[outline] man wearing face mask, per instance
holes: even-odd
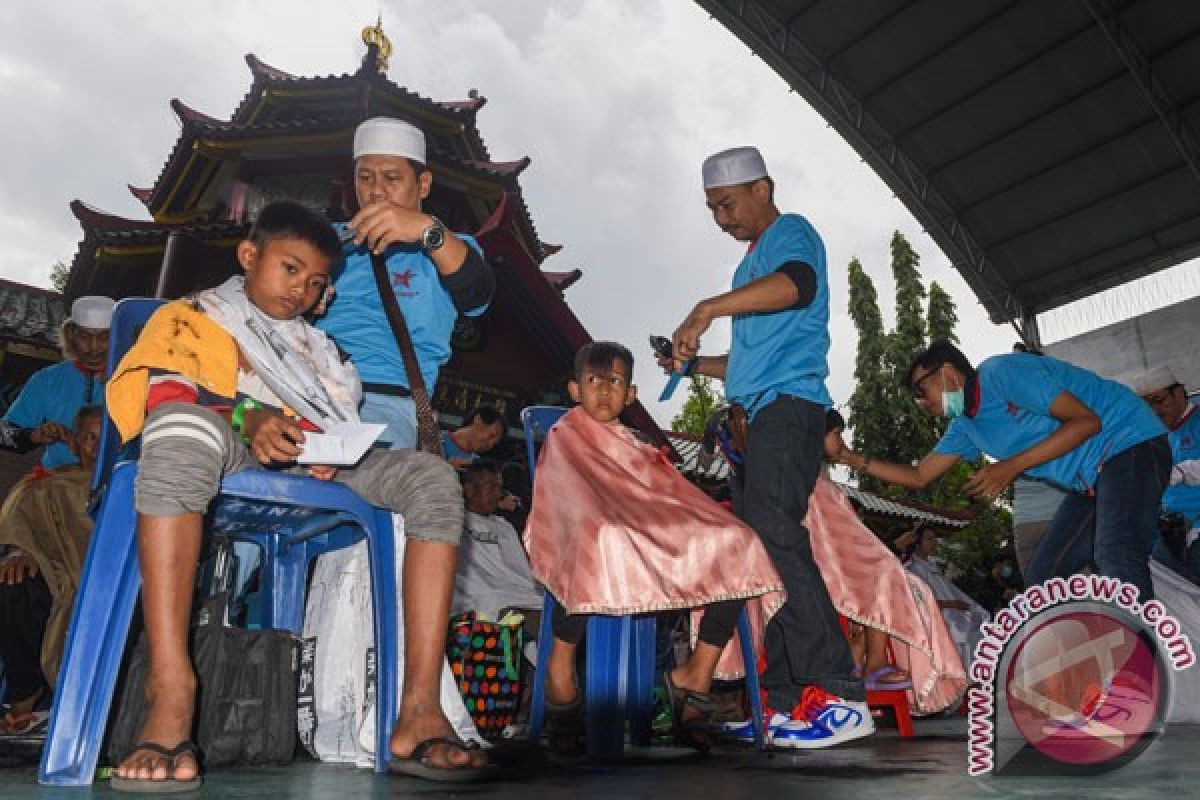
[[[1129,388],[1053,358],[1022,353],[993,356],[975,369],[959,349],[941,339],[917,356],[905,378],[924,411],[945,417],[951,421],[936,449],[914,466],[878,462],[849,449],[839,436],[826,437],[826,452],[830,458],[883,481],[921,489],[947,472],[960,460],[975,461],[985,454],[992,459],[969,479],[964,488],[980,499],[995,500],[1019,476],[1045,481],[1067,492],[1033,557],[1027,578],[1031,585],[1056,576],[1068,576],[1093,565],[1097,572],[1137,585],[1144,603],[1152,597],[1149,557],[1157,535],[1158,508],[1171,471],[1171,456],[1164,426]]]

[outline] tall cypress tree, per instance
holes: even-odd
[[[889,400],[884,372],[887,342],[875,286],[856,257],[848,265],[849,298],[848,310],[858,332],[858,342],[855,366],[855,388],[848,402],[848,424],[852,430],[852,443],[854,448],[871,457],[884,457],[890,437],[889,424]],[[879,481],[860,473],[859,480],[864,489],[876,492],[880,487]]]
[[[955,303],[948,293],[935,281],[930,283],[927,319],[927,327],[930,341],[945,339],[957,344],[959,340],[954,330],[958,320]]]
[[[928,453],[936,441],[934,428],[928,415],[918,408],[903,378],[917,353],[927,345],[924,301],[926,294],[919,272],[919,256],[900,232],[896,231],[891,239],[892,271],[896,286],[896,325],[887,340],[887,373],[891,413],[891,444],[886,455],[889,460],[900,463],[910,463]]]

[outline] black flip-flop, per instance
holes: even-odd
[[[486,780],[494,777],[497,772],[497,767],[490,763],[479,767],[465,766],[435,766],[428,761],[429,751],[438,744],[444,744],[467,752],[479,749],[478,742],[465,742],[459,739],[450,737],[433,737],[417,744],[409,756],[402,758],[393,754],[389,761],[388,769],[389,773],[414,777],[436,782],[466,783]]]
[[[184,780],[167,779],[163,780],[128,778],[121,777],[114,774],[110,780],[110,787],[116,791],[135,793],[176,793],[196,790],[201,787],[203,780],[199,773],[194,779]],[[118,763],[123,763],[139,751],[148,751],[159,755],[167,759],[170,770],[173,776],[180,756],[191,755],[199,770],[201,763],[201,753],[193,742],[186,740],[172,748],[168,748],[153,742],[141,742],[133,746]]]

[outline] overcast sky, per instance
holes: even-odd
[[[300,76],[352,72],[364,53],[360,32],[380,12],[395,49],[388,77],[420,94],[440,100],[462,99],[475,87],[490,100],[477,121],[494,160],[533,158],[520,183],[542,239],[565,246],[544,268],[584,270],[584,278],[567,292],[569,303],[594,337],[622,340],[641,358],[637,374],[647,408],[665,425],[681,400],[664,407],[654,402],[664,380],[650,365],[646,334],[671,332],[697,299],[726,289],[744,247],[717,230],[704,207],[698,166],[709,153],[745,143],[759,146],[776,181],[779,206],[806,215],[826,241],[831,289],[831,393],[840,404],[851,390],[856,334],[846,312],[846,263],[857,256],[875,280],[890,325],[892,290],[887,247],[893,230],[903,231],[921,255],[924,278],[938,281],[957,301],[963,347],[973,359],[1010,348],[1012,329],[993,326],[961,278],[883,183],[801,98],[727,30],[688,0],[419,0],[162,3],[144,0],[7,3],[0,33],[0,106],[7,110],[0,132],[0,277],[46,286],[51,263],[72,258],[82,233],[67,207],[73,197],[124,216],[148,216],[124,187],[152,185],[179,133],[168,102],[173,96],[210,115],[226,119],[251,84],[244,53]],[[705,350],[720,353],[729,345],[727,324],[705,338]]]

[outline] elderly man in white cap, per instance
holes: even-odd
[[[734,275],[731,291],[699,301],[672,336],[676,366],[723,380],[727,398],[744,409],[749,420],[744,486],[735,498],[738,512],[760,535],[785,583],[788,601],[767,627],[764,687],[768,695],[767,726],[773,746],[803,749],[820,748],[868,735],[874,731],[861,680],[853,676],[853,661],[822,578],[815,564],[804,521],[810,496],[821,469],[825,414],[832,401],[826,388],[829,316],[825,250],[819,234],[803,216],[780,213],[774,202],[774,184],[758,149],[740,146],[711,156],[703,163],[702,178],[708,206],[718,227],[749,247]],[[700,338],[719,317],[732,317],[732,347],[727,355],[699,356]],[[672,675],[677,687],[704,695],[710,687],[696,676]],[[746,722],[729,730],[737,737],[753,736]],[[685,718],[696,713],[684,707]]]
[[[1131,387],[1151,408],[1167,428],[1173,463],[1170,484],[1162,496],[1162,504],[1164,511],[1182,516],[1187,531],[1185,543],[1185,559],[1187,568],[1193,581],[1200,579],[1200,511],[1200,418],[1196,405],[1189,401],[1186,389],[1169,366],[1161,366],[1135,377],[1130,383]]]
[[[376,116],[359,125],[354,136],[355,184],[359,210],[346,226],[354,236],[341,265],[334,268],[335,295],[317,324],[348,354],[363,380],[362,421],[388,425],[378,444],[397,450],[416,447],[416,416],[408,377],[373,275],[372,254],[384,257],[392,288],[407,323],[425,385],[432,394],[439,368],[451,357],[450,336],[459,313],[475,316],[484,313],[495,289],[494,275],[473,238],[449,231],[439,219],[422,211],[422,201],[430,195],[433,177],[428,167],[424,133],[406,121]],[[472,780],[487,777],[489,770],[485,753],[462,743],[439,703],[439,685],[447,680],[443,648],[457,562],[457,547],[421,539],[418,535],[407,540],[403,573],[404,614],[403,685],[399,718],[391,736],[392,770],[436,780]]]
[[[485,311],[495,289],[495,278],[477,243],[469,236],[448,231],[439,219],[422,211],[422,201],[429,196],[434,178],[428,167],[424,133],[412,125],[396,118],[376,117],[359,124],[354,137],[355,185],[359,211],[347,225],[354,234],[354,246],[345,256],[344,264],[334,270],[336,294],[317,326],[331,335],[359,370],[364,390],[361,419],[389,425],[380,442],[397,450],[416,447],[416,417],[408,379],[396,341],[389,326],[372,271],[371,253],[385,256],[391,285],[409,328],[425,385],[432,395],[439,369],[451,356],[450,337],[458,314],[477,316]]]
[[[61,344],[66,360],[41,370],[29,378],[18,397],[4,415],[3,421],[8,424],[14,449],[25,450],[47,444],[41,463],[48,469],[76,463],[77,459],[66,443],[71,434],[71,426],[78,411],[85,405],[103,405],[104,383],[108,349],[108,338],[114,300],[101,296],[83,296],[73,302],[70,316],[62,323]]]

